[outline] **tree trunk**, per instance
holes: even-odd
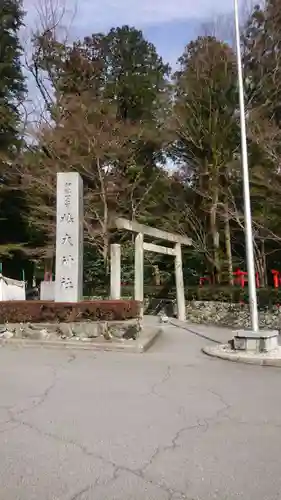
[[[261,243],[261,253],[263,265],[263,285],[261,286],[268,286],[267,268],[266,254],[265,249],[265,240],[262,240]]]
[[[159,286],[161,284],[161,280],[160,273],[158,265],[154,265],[153,267],[154,267],[155,284],[157,286]]]
[[[225,205],[224,224],[225,244],[227,260],[228,277],[228,281],[230,285],[233,285],[233,262],[232,255],[231,238],[231,234],[229,220],[228,206],[228,202],[226,200]]]
[[[109,215],[107,193],[107,189],[101,165],[99,159],[97,159],[97,168],[100,184],[100,195],[103,206],[103,217],[101,221],[102,235],[102,242],[103,246],[102,250],[103,256],[106,282],[109,282],[108,277],[109,279],[109,243],[110,245],[109,236]]]
[[[261,253],[259,248],[258,245],[255,245],[254,257],[255,261],[255,269],[258,274],[259,278],[260,286],[264,286],[264,279],[263,262]]]
[[[215,283],[220,283],[220,277],[221,279],[220,273],[221,269],[220,262],[220,257],[219,253],[220,247],[219,234],[217,224],[217,209],[219,197],[218,186],[215,186],[213,196],[212,205],[210,213],[210,230],[212,241],[213,252],[214,268],[214,279]]]
[[[263,287],[267,286],[267,270],[266,261],[265,248],[265,244],[264,240],[261,240],[261,244],[260,248],[256,247],[255,251],[256,255],[256,262],[257,270],[259,274],[260,282],[260,286]]]

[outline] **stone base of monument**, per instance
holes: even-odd
[[[85,349],[120,350],[130,352],[143,352],[148,349],[161,332],[161,328],[148,325],[143,328],[140,318],[141,303],[133,300],[107,300],[83,301],[72,303],[59,302],[39,301],[6,301],[1,303],[0,314],[0,343],[27,346],[63,347],[73,349]]]
[[[45,301],[54,301],[55,297],[55,281],[42,281],[40,284],[40,300]]]
[[[149,326],[143,328],[138,319],[133,320],[113,322],[87,322],[63,323],[10,323],[0,326],[0,345],[15,345],[25,347],[40,347],[92,350],[118,351],[142,353],[149,349],[162,331],[161,327]]]
[[[279,337],[279,332],[262,330],[256,333],[246,330],[241,330],[234,332],[233,338],[226,344],[218,344],[210,346],[207,346],[202,349],[204,353],[210,356],[226,360],[231,361],[268,366],[281,366],[281,348],[278,343]]]

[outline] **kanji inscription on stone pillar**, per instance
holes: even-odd
[[[75,172],[67,173],[57,173],[57,212],[56,235],[56,264],[55,287],[55,302],[76,302],[83,299],[83,182],[81,176]]]

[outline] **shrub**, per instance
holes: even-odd
[[[247,286],[243,289],[237,286],[204,286],[202,287],[191,287],[186,290],[186,299],[189,300],[214,301],[228,302],[237,303],[242,302],[249,303],[249,292]],[[263,288],[257,289],[257,297],[259,308],[270,307],[274,305],[281,304],[281,289],[276,289],[271,287],[269,288]]]
[[[238,286],[233,286],[205,285],[201,287],[197,286],[186,286],[185,293],[186,300],[211,301],[217,301],[233,303],[238,303],[240,302],[249,303],[249,296],[248,287],[242,288]],[[160,300],[176,300],[176,290],[174,286],[168,287],[164,285],[154,286],[144,285],[144,294],[145,298]],[[272,287],[257,289],[257,293],[258,303],[260,308],[269,307],[273,305],[281,304],[281,289],[276,289]],[[134,293],[134,287],[131,285],[122,285],[122,296],[125,298],[133,297]],[[106,292],[101,290],[95,290],[96,294],[102,296]]]
[[[133,319],[138,317],[140,308],[140,303],[133,300],[121,300],[119,301],[104,300],[100,301],[83,301],[75,303],[64,303],[44,301],[14,301],[0,302],[0,323],[3,324],[7,322],[12,323],[20,323],[31,322],[35,323],[60,322],[102,321],[123,320]]]

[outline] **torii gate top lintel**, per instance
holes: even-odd
[[[157,239],[164,240],[174,243],[179,243],[183,245],[190,246],[192,245],[192,241],[190,238],[174,233],[169,232],[162,230],[133,221],[123,218],[115,218],[115,225],[117,229],[122,229],[152,237]]]

